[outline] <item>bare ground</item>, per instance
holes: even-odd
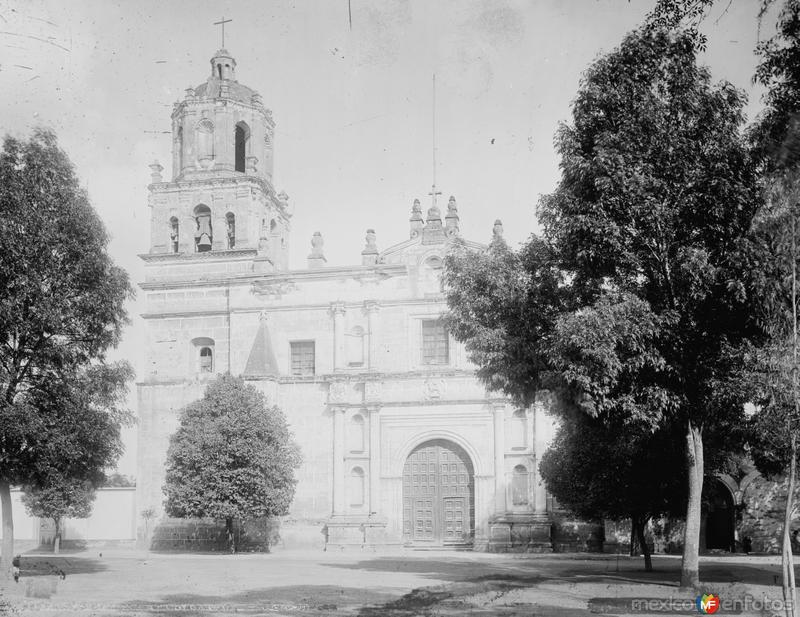
[[[100,549],[56,556],[33,551],[23,554],[21,582],[6,582],[1,612],[37,617],[170,615],[184,617],[210,617],[222,615],[393,617],[483,615],[514,616],[554,616],[665,614],[700,614],[693,605],[697,592],[678,588],[680,561],[678,557],[658,556],[654,559],[655,573],[644,573],[642,560],[610,555],[498,555],[478,553],[398,551],[390,554],[298,552],[234,555],[160,554]],[[701,559],[702,593],[717,593],[724,602],[740,601],[717,614],[774,615],[780,595],[778,557],[728,556]]]

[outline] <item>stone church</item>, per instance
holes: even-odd
[[[417,200],[410,209],[408,240],[384,250],[377,249],[375,231],[366,229],[365,247],[350,266],[327,266],[322,234],[314,234],[306,267],[291,269],[287,259],[293,213],[287,194],[276,190],[273,168],[274,119],[257,92],[237,81],[235,59],[223,48],[212,57],[209,77],[175,104],[172,114],[172,174],[164,177],[162,166],[154,162],[148,200],[151,228],[149,252],[141,256],[145,263],[146,369],[138,385],[139,433],[137,509],[164,522],[162,485],[168,444],[184,405],[201,397],[209,380],[221,372],[241,375],[283,409],[304,457],[294,501],[280,532],[286,546],[468,545],[481,550],[551,550],[549,502],[536,467],[551,431],[542,407],[519,409],[502,397],[487,392],[477,379],[463,347],[446,332],[441,317],[446,307],[439,280],[444,256],[460,234],[458,204],[453,196],[440,208],[435,199],[425,213]],[[482,251],[484,245],[466,241],[468,247]],[[503,234],[499,220],[493,233]]]

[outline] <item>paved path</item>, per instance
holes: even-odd
[[[228,555],[163,554],[104,550],[61,555],[24,554],[20,583],[9,583],[4,597],[13,614],[48,617],[171,615],[183,617],[213,617],[219,615],[259,615],[300,617],[336,615],[364,617],[405,617],[425,615],[581,616],[598,612],[632,615],[631,598],[674,599],[690,603],[695,596],[678,590],[679,557],[656,556],[654,573],[644,573],[641,560],[602,555],[498,555],[481,553],[399,551],[391,554],[298,552]],[[701,573],[708,590],[726,599],[751,598],[741,614],[770,615],[751,599],[780,598],[778,558],[740,556],[703,558]]]

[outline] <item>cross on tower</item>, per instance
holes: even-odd
[[[435,182],[432,186],[432,190],[427,194],[431,196],[432,196],[432,206],[435,207],[436,205],[436,198],[437,196],[442,194],[442,192],[436,190],[436,187]]]
[[[427,193],[432,197],[432,207],[436,208],[436,199],[437,195],[442,195],[441,191],[436,191],[436,88],[435,73],[432,80],[433,84],[432,93],[433,93],[432,108],[432,157],[433,179],[431,192]]]
[[[224,27],[225,23],[229,23],[233,20],[231,19],[226,20],[223,16],[221,21],[216,22],[215,21],[213,25],[221,25],[222,45],[221,47],[223,48],[225,47],[224,38]]]

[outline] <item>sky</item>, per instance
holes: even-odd
[[[463,237],[488,243],[494,219],[502,219],[509,244],[518,245],[537,229],[535,211],[539,196],[553,191],[559,179],[559,160],[552,143],[559,123],[567,121],[584,70],[601,54],[611,51],[654,5],[653,0],[214,0],[0,0],[0,133],[24,137],[37,125],[54,129],[111,236],[109,251],[136,284],[144,279],[140,254],[149,250],[148,166],[156,158],[171,173],[171,105],[210,76],[210,58],[221,45],[220,18],[233,20],[225,26],[225,46],[237,61],[237,80],[260,92],[276,122],[274,186],[288,193],[294,212],[290,242],[290,268],[305,269],[313,232],[322,232],[328,265],[358,264],[367,228],[375,228],[379,250],[407,239],[412,201],[418,197],[427,211],[436,158],[435,180],[444,205],[451,194],[457,198]],[[757,25],[758,0],[719,0],[701,25],[709,44],[701,58],[717,81],[726,80],[750,93],[749,119],[759,112],[761,91],[750,83],[758,58],[752,53],[759,39],[770,36],[774,16]],[[142,365],[142,305],[138,299],[129,305],[131,323],[115,356]],[[127,453],[120,462],[120,472],[135,475],[135,434],[126,430]]]

